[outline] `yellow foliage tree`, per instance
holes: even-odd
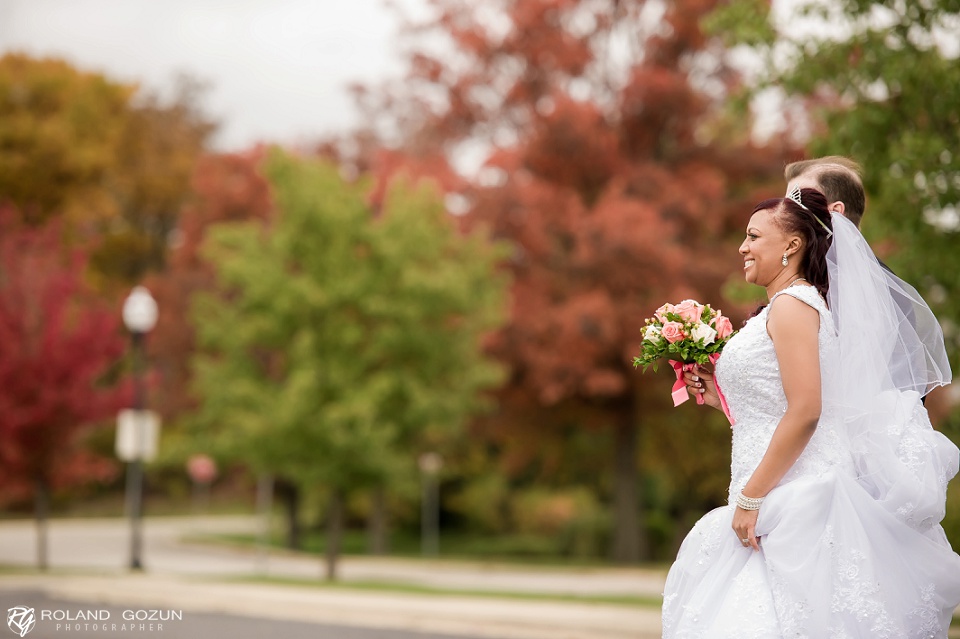
[[[131,84],[119,83],[100,74],[82,71],[59,59],[39,59],[16,53],[0,57],[0,201],[11,203],[29,225],[40,226],[53,217],[62,217],[68,239],[91,250],[93,271],[103,286],[124,285],[138,281],[146,271],[161,268],[177,215],[189,191],[191,177],[196,160],[205,149],[213,127],[197,107],[198,85],[184,80],[172,101],[163,101]]]

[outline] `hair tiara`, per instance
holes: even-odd
[[[787,198],[795,202],[799,206],[812,214],[817,222],[823,227],[826,232],[828,237],[832,237],[833,231],[815,214],[802,202],[801,191],[799,187],[796,187],[790,191]]]

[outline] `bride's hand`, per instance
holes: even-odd
[[[721,406],[714,379],[713,373],[710,369],[696,364],[693,370],[684,372],[684,380],[688,391],[694,398],[698,395],[702,396],[706,404],[721,411]]]
[[[759,511],[755,510],[748,511],[736,506],[734,513],[732,525],[734,531],[737,535],[740,542],[745,547],[751,547],[756,551],[760,550],[759,543],[759,539],[756,535],[756,527]]]

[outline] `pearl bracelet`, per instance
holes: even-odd
[[[759,510],[764,498],[751,498],[746,496],[741,492],[737,495],[736,502],[737,506],[744,510],[752,511]]]

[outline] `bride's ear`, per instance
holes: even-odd
[[[788,255],[792,255],[797,253],[801,251],[804,246],[803,239],[798,235],[790,236],[787,247],[787,251]]]

